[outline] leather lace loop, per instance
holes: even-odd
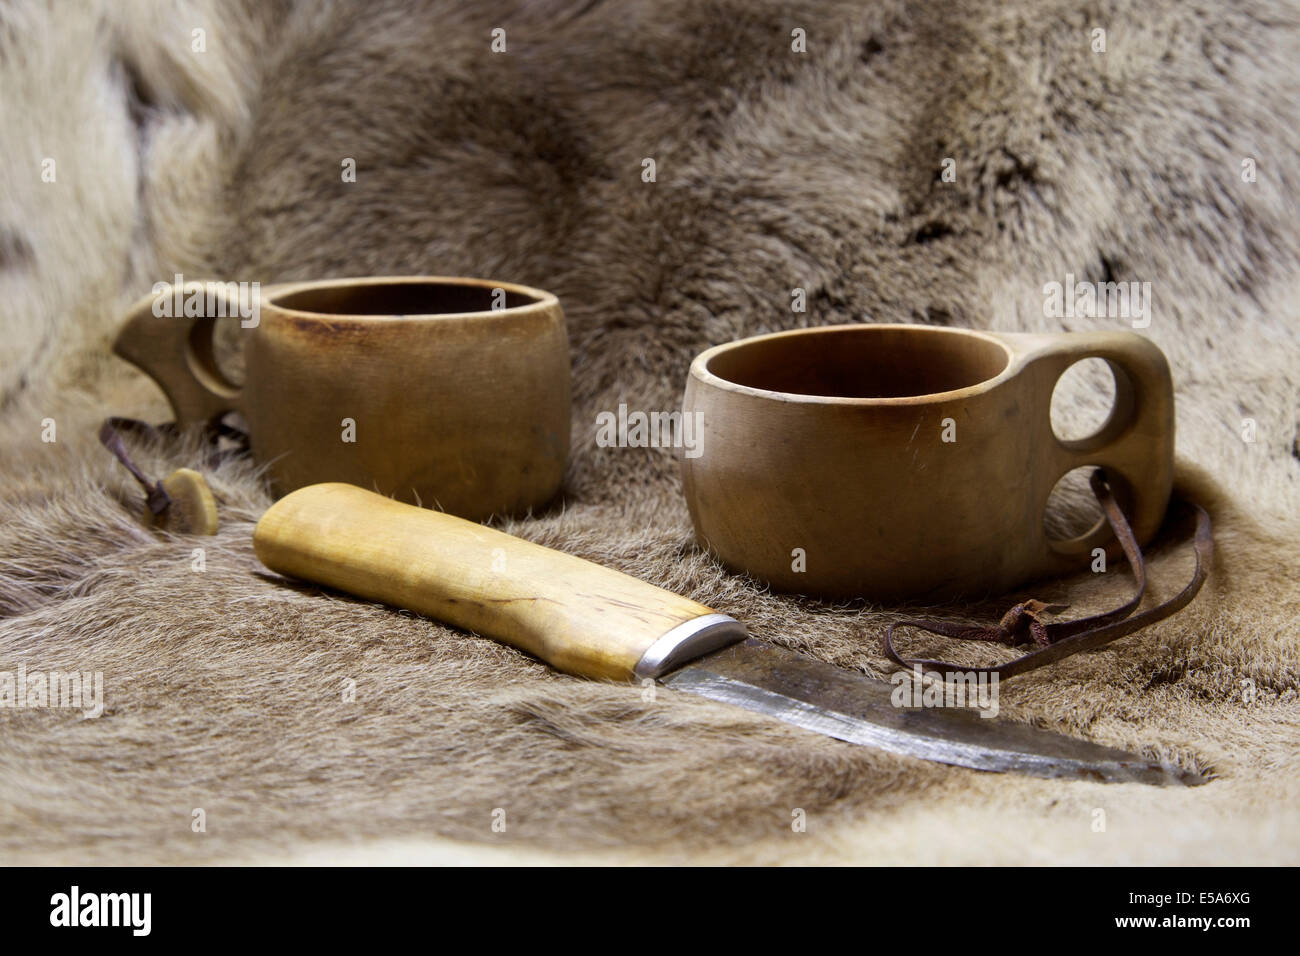
[[[1206,510],[1192,502],[1186,502],[1196,513],[1196,526],[1193,543],[1197,563],[1191,580],[1175,597],[1135,615],[1147,585],[1145,560],[1134,534],[1101,469],[1095,469],[1089,480],[1109,525],[1119,542],[1134,578],[1134,595],[1124,604],[1107,612],[1071,621],[1049,623],[1043,619],[1066,609],[1067,605],[1050,605],[1033,599],[1016,604],[993,626],[961,625],[932,619],[904,620],[891,623],[882,639],[884,654],[900,666],[937,672],[945,678],[951,674],[988,673],[1005,679],[1043,667],[1080,652],[1098,648],[1178,612],[1194,598],[1205,581],[1213,555],[1211,520]],[[894,649],[894,632],[899,627],[914,628],[958,640],[989,641],[1014,646],[1033,643],[1036,649],[1004,664],[991,667],[974,667],[935,660],[904,658]]]

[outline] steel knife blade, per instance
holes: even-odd
[[[984,717],[971,707],[931,708],[895,705],[896,684],[842,669],[749,637],[687,664],[660,678],[667,686],[764,714],[804,729],[851,743],[937,762],[987,771],[1017,772],[1042,777],[1089,779],[1098,781],[1193,785],[1203,782],[1200,775],[1120,750],[1017,722]]]

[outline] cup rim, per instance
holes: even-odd
[[[801,404],[846,406],[907,406],[954,400],[977,395],[996,387],[1017,372],[1017,353],[1009,343],[997,334],[979,330],[904,323],[846,323],[834,325],[808,327],[751,336],[714,346],[697,355],[690,366],[690,376],[700,383],[723,390],[758,398]],[[762,341],[838,332],[872,330],[908,330],[923,334],[969,336],[982,339],[1001,348],[1006,355],[1006,364],[997,375],[958,389],[907,396],[875,397],[832,396],[780,391],[744,385],[722,377],[711,371],[707,365],[718,355]]]
[[[548,291],[516,283],[471,277],[416,275],[386,275],[329,278],[278,283],[264,296],[263,306],[300,319],[313,320],[334,320],[377,321],[399,319],[403,321],[511,317],[558,306],[558,298]],[[411,313],[339,313],[292,308],[279,303],[283,297],[303,292],[334,288],[391,285],[436,285],[500,289],[532,299],[524,304],[500,309],[487,309],[463,312]]]

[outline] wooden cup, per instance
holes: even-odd
[[[1135,333],[1010,334],[903,325],[854,325],[790,331],[715,346],[697,357],[690,368],[683,413],[703,413],[701,455],[682,461],[684,489],[698,540],[726,563],[782,590],[836,598],[939,599],[999,593],[1037,578],[1085,568],[1097,547],[1119,554],[1105,521],[1069,541],[1049,539],[1042,521],[1049,496],[1060,477],[1080,466],[1103,466],[1141,544],[1149,540],[1163,519],[1173,483],[1174,405],[1169,366],[1157,346]],[[1054,434],[1049,413],[1055,383],[1071,365],[1090,356],[1106,360],[1115,376],[1116,396],[1109,418],[1094,435],[1066,442]]]
[[[345,482],[472,519],[519,513],[546,503],[560,487],[567,461],[570,433],[570,366],[564,316],[555,295],[515,284],[463,278],[375,277],[282,284],[261,289],[255,320],[244,318],[233,302],[234,284],[168,286],[144,298],[130,310],[113,350],[148,373],[164,390],[181,426],[209,425],[231,410],[247,420],[254,459],[266,464],[278,494],[319,482]],[[246,327],[246,384],[239,388],[223,374],[214,360],[214,317],[173,317],[157,305],[180,302],[195,290],[205,290],[217,312]]]

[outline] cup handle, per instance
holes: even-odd
[[[211,316],[178,316],[159,313],[155,305],[166,298],[174,300],[177,288],[170,283],[135,302],[128,312],[113,345],[114,353],[143,370],[160,386],[171,404],[179,427],[186,428],[194,425],[211,426],[225,413],[238,409],[241,389],[224,377],[215,360],[213,337],[216,319]],[[190,282],[180,287],[182,301],[191,292],[199,290],[219,303],[221,314],[238,318],[238,312],[233,312],[223,284]]]
[[[1073,469],[1093,465],[1104,468],[1140,544],[1147,543],[1163,522],[1172,488],[1175,418],[1172,380],[1166,356],[1151,340],[1132,332],[1115,331],[1044,336],[1025,336],[1012,346],[1023,354],[1024,372],[1032,376],[1043,400],[1046,421],[1041,423],[1057,451],[1055,472],[1041,497],[1044,507],[1056,481]],[[1115,400],[1108,418],[1094,434],[1075,440],[1059,439],[1051,427],[1050,400],[1059,378],[1070,366],[1086,358],[1099,358],[1109,362],[1115,381]],[[1104,521],[1097,528],[1079,537],[1063,541],[1047,541],[1052,551],[1074,558],[1104,544],[1116,544]]]

